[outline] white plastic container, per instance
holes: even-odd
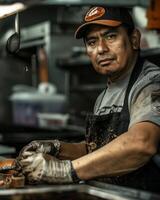
[[[58,127],[65,127],[63,126],[67,125],[68,119],[69,119],[69,115],[68,114],[50,113],[38,113],[37,118],[38,116],[38,123],[39,127],[53,128]]]
[[[27,125],[36,126],[38,125],[37,114],[40,113],[65,113],[67,105],[67,101],[65,96],[60,94],[47,95],[43,95],[39,93],[35,92],[19,92],[13,94],[10,99],[12,101],[13,115],[13,122],[14,124],[23,125]]]

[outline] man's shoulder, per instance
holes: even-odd
[[[160,74],[160,66],[157,65],[152,62],[151,62],[148,60],[144,60],[143,68],[142,69],[142,73],[140,75],[145,77],[146,76],[151,76],[156,73]]]
[[[141,91],[142,90],[146,87],[147,87],[152,84],[153,84],[153,85],[158,83],[159,85],[160,81],[160,66],[158,66],[155,64],[147,60],[144,60],[144,62],[142,70],[138,78],[134,84],[130,92],[129,99],[129,103],[132,99],[133,101]]]
[[[140,88],[141,87],[145,87],[145,85],[151,84],[153,82],[158,81],[156,80],[160,81],[160,66],[157,65],[152,62],[151,62],[148,60],[144,60],[144,61],[143,65],[142,70],[138,78],[133,87],[133,88],[136,87]]]

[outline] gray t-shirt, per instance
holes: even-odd
[[[159,67],[148,61],[145,61],[143,67],[142,71],[139,76],[137,80],[134,84],[129,94],[128,102],[128,106],[130,114],[130,122],[129,127],[136,123],[144,121],[149,121],[154,123],[160,125],[160,67]],[[116,81],[118,82],[108,84],[107,86],[107,90],[104,90],[99,96],[96,101],[94,109],[94,114],[96,115],[100,115],[107,114],[113,112],[121,112],[123,105],[126,91],[132,70],[132,68],[123,78],[123,79]]]

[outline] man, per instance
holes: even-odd
[[[160,169],[156,166],[152,160],[157,151],[160,138],[160,68],[153,64],[140,58],[140,33],[135,27],[132,18],[129,13],[125,8],[115,8],[92,7],[85,16],[83,24],[76,31],[75,35],[76,39],[83,38],[86,50],[95,70],[99,73],[106,76],[107,80],[106,88],[97,99],[94,109],[94,114],[88,116],[86,132],[86,141],[81,143],[74,144],[61,142],[57,140],[47,141],[34,141],[22,149],[19,156],[19,162],[24,173],[30,182],[35,182],[68,183],[95,179],[109,183],[149,190],[154,191],[158,191],[158,186],[160,182]]]

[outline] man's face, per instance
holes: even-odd
[[[94,25],[92,26],[91,26],[89,31],[85,38],[85,41],[87,53],[91,61],[94,68],[97,72],[101,74],[106,75],[111,79],[115,80],[123,75],[125,71],[127,71],[130,65],[133,58],[134,48],[125,28],[121,26],[113,28],[100,25]]]

